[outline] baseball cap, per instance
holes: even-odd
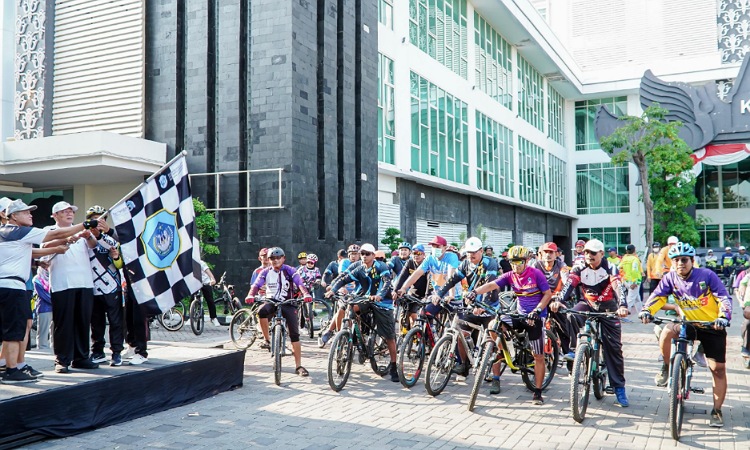
[[[746,250],[745,246],[741,246],[740,245],[739,250]]]
[[[576,241],[575,245],[576,247],[579,246],[585,246],[585,241],[578,239],[580,240]]]
[[[591,239],[584,245],[584,250],[588,250],[594,252],[600,252],[604,250],[604,246],[602,242],[600,240],[596,239]]]
[[[539,252],[548,251],[556,252],[559,250],[558,249],[557,245],[553,242],[548,242],[543,244],[540,248]]]
[[[1,212],[6,210],[8,206],[12,201],[10,198],[6,197],[2,197],[1,199],[0,197],[0,212]]]
[[[713,250],[712,249],[708,249],[707,253],[713,253]]]
[[[364,251],[365,252],[375,253],[376,250],[372,244],[366,243],[367,244],[363,244],[360,248],[360,252]]]
[[[399,252],[398,254],[398,250],[395,250],[391,252],[391,256],[393,257],[398,256]]]
[[[502,252],[501,256],[503,257],[507,257],[508,256],[508,252],[507,251],[503,251],[505,252]]]
[[[471,237],[465,242],[464,249],[467,252],[474,252],[483,248],[483,245],[480,239],[476,237]]]
[[[69,203],[64,201],[60,201],[55,204],[52,208],[52,214],[54,214],[64,210],[70,208],[74,211],[72,212],[77,212],[78,208],[78,207],[75,206],[70,204]]]
[[[677,244],[679,241],[679,239],[675,236],[670,236],[668,239],[667,243],[668,245],[673,244]]]
[[[731,251],[731,247],[725,247],[725,251]]]
[[[635,250],[635,246],[633,244],[629,244],[628,246],[627,244],[626,250],[629,252],[634,252]]]
[[[429,244],[429,245],[434,246],[447,246],[447,242],[445,238],[441,236],[435,236]]]
[[[412,248],[411,244],[408,242],[403,242],[399,245],[398,249],[405,248],[411,250]]]
[[[610,247],[609,249],[608,247],[608,252],[614,252],[612,251],[616,252],[617,251],[615,247]]]
[[[653,248],[660,248],[661,246],[659,242],[654,242],[652,245]]]
[[[412,247],[412,251],[415,252],[420,252],[425,253],[425,248],[423,244],[417,244]]]
[[[17,200],[11,201],[8,205],[6,209],[6,213],[8,216],[17,212],[28,211],[32,211],[37,209],[37,206],[33,205],[30,206],[25,204],[21,199]]]

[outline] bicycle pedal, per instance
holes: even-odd
[[[700,394],[704,394],[705,392],[704,388],[698,387],[692,387],[690,390],[695,393]]]
[[[608,386],[605,388],[605,392],[608,394],[614,394],[614,388],[610,386]]]

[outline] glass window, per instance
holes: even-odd
[[[697,178],[695,187],[697,202],[697,209],[718,209],[720,202],[720,194],[718,189],[719,183],[719,169],[713,166],[709,166],[704,164],[701,172]]]
[[[519,116],[538,129],[543,131],[545,117],[544,106],[544,92],[543,79],[540,73],[523,58],[518,55],[518,72],[520,88],[518,103]]]
[[[467,11],[466,0],[410,0],[410,23],[409,32],[411,44],[416,46],[449,69],[466,79],[467,75],[467,56],[468,50]]]
[[[564,147],[565,144],[565,138],[564,134],[565,130],[564,115],[564,99],[553,87],[548,87],[548,114],[549,120],[548,137],[552,139]]]
[[[710,166],[704,164],[701,172],[697,178],[695,192],[698,200],[697,209],[729,209],[746,208],[750,206],[750,158],[739,162],[722,166]]]
[[[477,187],[480,189],[511,197],[513,196],[514,173],[513,160],[513,134],[511,130],[503,126],[477,111],[476,115],[477,157]]]
[[[379,83],[378,100],[378,160],[391,164],[395,164],[395,116],[394,61],[379,53],[378,58],[378,79]]]
[[[393,0],[379,0],[378,8],[379,18],[379,22],[386,26],[389,29],[393,30]]]
[[[730,246],[736,248],[742,245],[747,245],[750,241],[750,224],[723,224],[723,233],[724,241],[723,246]]]
[[[697,227],[700,238],[700,247],[721,247],[719,225],[704,225]]]
[[[567,196],[567,183],[566,162],[549,153],[548,157],[549,177],[549,207],[554,210],[562,212],[567,212],[568,203]]]
[[[624,254],[626,246],[631,243],[631,229],[628,227],[610,227],[606,228],[580,228],[577,230],[578,234],[578,239],[582,239],[587,240],[596,238],[603,242],[605,249],[612,247],[616,248],[619,254]]]
[[[512,108],[511,80],[512,76],[511,45],[493,29],[487,21],[475,11],[474,15],[475,35],[475,83],[477,87],[508,109]]]
[[[577,214],[630,213],[629,202],[629,174],[627,165],[614,166],[610,163],[598,163],[594,164],[576,165],[577,187]]]
[[[575,102],[576,150],[596,150],[601,148],[595,134],[595,119],[597,111],[600,106],[606,106],[610,112],[617,116],[621,116],[627,114],[627,97],[617,97],[589,100]]]
[[[411,112],[412,132],[412,170],[468,185],[468,109],[464,102],[441,89],[412,71],[411,76],[412,86],[419,85],[418,94],[416,89],[412,87],[412,108]]]
[[[519,161],[520,198],[521,200],[542,206],[546,206],[547,188],[547,175],[544,149],[519,136]]]

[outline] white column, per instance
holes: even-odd
[[[390,54],[394,60],[395,112],[396,139],[395,144],[395,166],[405,170],[411,169],[411,123],[410,66],[407,51],[410,45],[409,40],[409,2],[396,0],[393,4],[394,12],[394,35],[397,44],[388,49]]]
[[[478,165],[477,156],[476,127],[476,110],[474,96],[477,90],[475,83],[475,65],[474,18],[474,6],[467,2],[467,77],[469,85],[473,86],[472,94],[468,100],[468,146],[469,152],[468,156],[469,170],[469,186],[477,189],[477,169]]]

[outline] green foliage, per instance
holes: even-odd
[[[471,235],[479,238],[485,246],[491,244],[487,242],[487,234],[483,225],[481,223],[476,225],[475,232]],[[467,239],[469,237],[466,232],[461,232],[459,235],[459,239],[461,242],[461,244],[457,245],[454,243],[451,243],[459,249]]]
[[[667,110],[655,104],[645,110],[640,117],[626,116],[622,117],[623,125],[611,135],[600,140],[602,149],[612,154],[612,164],[632,162],[639,170],[639,174],[648,174],[645,178],[641,176],[643,192],[642,199],[646,212],[646,236],[648,244],[656,240],[664,242],[669,235],[674,235],[687,242],[697,243],[699,239],[694,218],[686,213],[686,209],[697,202],[694,194],[695,178],[691,171],[693,163],[689,155],[693,152],[678,135],[682,122],[665,122]]]
[[[400,230],[394,227],[390,227],[385,230],[385,238],[380,241],[384,245],[388,246],[391,252],[397,249],[400,244],[404,241],[400,236]]]
[[[199,199],[194,197],[193,204],[195,215],[195,222],[198,235],[197,237],[200,243],[201,259],[208,255],[218,255],[220,252],[219,247],[209,242],[214,242],[219,235],[216,229],[217,223],[214,213],[208,212],[205,206]],[[208,266],[213,269],[213,265],[207,262]]]

